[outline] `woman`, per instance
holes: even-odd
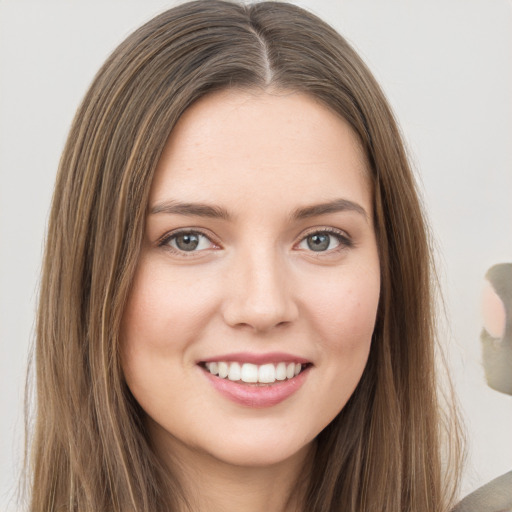
[[[428,237],[413,180],[393,116],[379,87],[361,60],[339,35],[319,19],[292,5],[271,2],[247,6],[212,0],[183,4],[151,20],[122,43],[98,73],[76,116],[62,159],[52,206],[40,298],[36,348],[38,408],[33,445],[32,511],[66,510],[123,511],[194,510],[441,511],[450,509],[452,481],[442,468],[441,423],[435,377]]]

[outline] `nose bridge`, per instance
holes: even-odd
[[[274,244],[267,242],[241,250],[236,256],[236,260],[233,264],[224,312],[226,322],[233,326],[249,326],[258,331],[263,331],[293,321],[297,315],[297,309],[294,299],[290,280],[290,276],[285,259]]]

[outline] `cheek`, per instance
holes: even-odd
[[[165,410],[173,406],[173,397],[178,397],[187,393],[180,371],[188,371],[194,366],[190,361],[188,349],[197,338],[197,334],[204,322],[208,300],[200,294],[200,288],[195,280],[179,279],[162,271],[162,267],[153,262],[141,265],[136,273],[123,316],[120,341],[121,364],[127,384],[135,398],[150,417],[159,418]],[[169,389],[173,389],[173,395],[169,395]]]
[[[182,348],[192,342],[197,332],[205,323],[215,306],[216,295],[215,286],[204,286],[204,281],[197,273],[193,274],[187,269],[178,273],[170,273],[156,263],[152,265],[142,265],[136,276],[125,311],[123,319],[123,337],[127,344],[142,344],[145,348],[165,352],[174,351],[178,348]]]
[[[312,313],[318,331],[324,333],[323,340],[331,345],[333,349],[348,350],[357,349],[359,345],[369,341],[373,333],[378,305],[380,289],[380,283],[378,276],[366,275],[355,275],[338,280],[333,280],[326,286],[311,297]]]
[[[326,286],[311,297],[310,305],[311,325],[314,330],[320,357],[320,364],[325,379],[318,393],[326,395],[325,413],[327,423],[343,408],[358,384],[367,362],[374,328],[380,293],[380,283],[379,274],[375,272],[357,272],[353,271],[339,279],[331,279]]]
[[[310,297],[309,306],[309,324],[313,331],[312,337],[316,342],[318,361],[318,368],[320,375],[312,396],[322,397],[315,428],[323,428],[334,419],[346,404],[359,383],[368,359],[375,323],[380,291],[380,281],[377,273],[354,273],[339,279],[331,279],[325,286]]]

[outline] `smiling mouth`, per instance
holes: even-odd
[[[299,363],[289,362],[269,363],[260,365],[248,363],[217,361],[199,363],[202,368],[218,378],[241,383],[259,385],[268,385],[293,379],[310,366],[310,363],[303,364]]]

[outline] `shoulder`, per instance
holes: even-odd
[[[481,487],[466,497],[454,508],[452,512],[512,512],[512,471],[495,479]]]

